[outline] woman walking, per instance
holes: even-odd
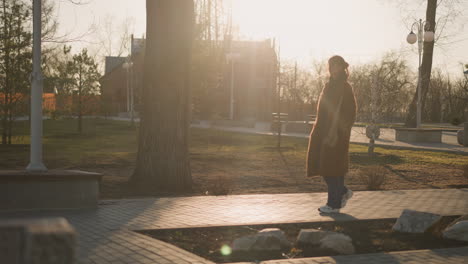
[[[344,178],[348,170],[349,159],[348,154],[351,129],[355,121],[356,115],[356,103],[353,89],[347,80],[349,75],[348,69],[349,65],[341,56],[332,56],[328,62],[330,77],[329,81],[321,93],[317,110],[317,116],[315,124],[310,135],[307,159],[307,177],[319,175],[325,179],[328,187],[328,203],[318,209],[323,213],[334,213],[339,211],[353,195],[352,191],[345,187],[344,182]]]

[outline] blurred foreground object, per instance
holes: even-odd
[[[14,220],[0,221],[0,257],[1,263],[16,264],[67,264],[74,263],[75,252],[76,248],[76,232],[66,219],[62,218],[50,218],[46,219],[20,220]]]

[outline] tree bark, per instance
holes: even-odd
[[[421,66],[421,79],[419,79],[418,77],[418,82],[421,81],[421,103],[424,107],[427,94],[430,83],[433,59],[434,41],[431,42],[424,42],[423,50],[423,54]],[[437,0],[428,0],[427,4],[426,15],[426,21],[428,21],[430,25],[426,28],[431,31],[435,32],[436,14],[437,4]],[[416,117],[418,94],[417,89],[412,101],[409,107],[408,112],[405,123],[405,127],[416,127]]]
[[[192,0],[147,0],[147,33],[146,52],[142,94],[142,111],[136,167],[130,181],[134,187],[143,189],[170,192],[182,192],[191,190],[192,182],[190,167],[189,146],[190,102],[190,83],[191,59],[194,18],[194,4]]]

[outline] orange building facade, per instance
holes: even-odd
[[[12,102],[14,110],[15,116],[23,116],[29,114],[29,95],[18,93],[13,96],[13,98],[9,98],[8,102]],[[54,93],[43,93],[43,111],[56,111],[56,97]],[[0,92],[0,105],[4,105],[6,99],[4,94]],[[0,112],[2,112],[5,110],[1,107]]]

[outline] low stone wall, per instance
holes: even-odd
[[[313,123],[307,122],[309,123],[301,122],[282,122],[282,133],[291,133],[306,134],[310,134],[311,131],[313,126]],[[277,122],[273,122],[272,124],[271,122],[271,127],[270,131],[274,133],[278,131]]]
[[[395,135],[396,141],[399,141],[411,143],[415,142],[424,143],[442,143],[442,129],[426,129],[404,128],[395,128],[396,136]]]
[[[70,264],[74,263],[76,248],[76,233],[73,227],[64,218],[49,218],[51,219],[27,220],[16,220],[0,221],[0,262],[11,264]]]
[[[47,209],[67,209],[90,208],[97,207],[99,196],[99,186],[102,175],[97,173],[93,173],[78,171],[56,171],[52,170],[44,173],[32,173],[25,171],[0,171],[0,210]]]
[[[234,120],[213,120],[212,122],[211,120],[211,124],[215,126],[238,127],[255,128],[255,121]]]
[[[464,146],[467,147],[468,147],[468,122],[465,122],[464,125],[464,132],[465,130],[464,137]]]
[[[270,132],[275,133],[279,132],[278,131],[279,122],[278,124],[278,122],[272,122],[270,125]],[[286,122],[281,122],[281,133],[285,133],[286,132],[286,128],[287,124]]]
[[[290,122],[286,124],[286,129],[285,129],[287,133],[293,133],[310,134],[311,130],[312,130],[313,124],[308,122],[307,123],[303,122]]]

